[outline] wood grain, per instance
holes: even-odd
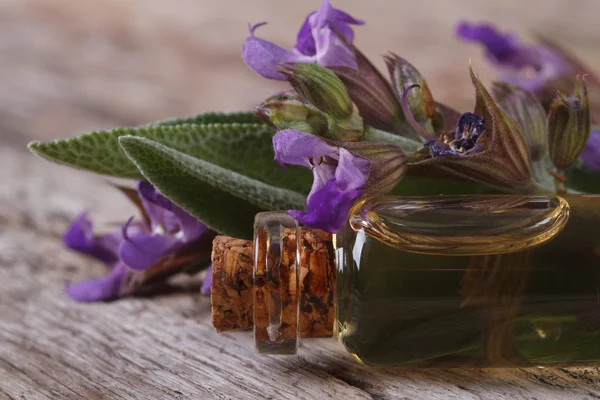
[[[339,399],[600,399],[600,372],[599,368],[539,369],[374,370],[357,365],[333,340],[305,340],[297,357],[267,357],[254,354],[249,333],[215,333],[210,324],[210,301],[198,293],[197,282],[181,282],[183,290],[152,298],[131,298],[111,303],[81,304],[69,300],[63,293],[64,283],[103,275],[103,266],[63,249],[60,238],[70,220],[82,209],[89,209],[100,230],[112,229],[135,211],[103,178],[50,164],[27,153],[24,146],[28,140],[70,136],[87,130],[134,124],[207,110],[248,108],[282,86],[276,82],[264,82],[245,68],[238,55],[246,30],[245,23],[269,19],[274,23],[264,28],[264,36],[291,46],[295,33],[288,28],[299,26],[305,13],[319,3],[260,1],[244,3],[230,1],[182,0],[166,2],[159,0],[4,0],[0,2],[0,250],[0,399],[249,399],[258,398]],[[460,18],[496,20],[498,24],[525,33],[525,25],[556,37],[590,64],[600,65],[596,20],[600,7],[596,0],[580,1],[543,0],[502,2],[463,0],[450,3],[443,0],[369,2],[346,0],[343,8],[369,22],[358,35],[358,43],[373,59],[390,48],[409,59],[425,72],[436,98],[467,109],[472,100],[466,67],[469,56],[483,76],[492,77],[476,49],[450,39],[453,23]]]

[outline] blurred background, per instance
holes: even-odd
[[[28,153],[27,141],[69,137],[92,130],[137,125],[165,118],[209,111],[247,110],[288,85],[261,78],[244,65],[240,53],[250,23],[270,22],[258,31],[259,36],[291,49],[306,14],[318,8],[321,0],[0,0],[0,327],[0,353],[8,362],[0,364],[1,383],[15,381],[11,389],[27,398],[71,398],[84,384],[86,398],[100,398],[87,389],[104,387],[127,394],[144,392],[142,398],[182,398],[208,383],[217,387],[211,395],[231,387],[231,371],[223,367],[215,381],[205,379],[216,356],[231,348],[228,358],[238,363],[238,352],[251,351],[251,336],[218,336],[209,325],[210,307],[207,297],[186,295],[91,305],[75,303],[62,293],[66,281],[74,282],[105,275],[105,265],[89,262],[73,252],[64,251],[61,237],[80,210],[89,210],[98,232],[111,232],[136,211],[129,201],[106,183],[106,178],[52,164]],[[382,55],[391,50],[413,63],[427,79],[436,99],[463,111],[472,110],[473,94],[468,72],[469,59],[486,84],[495,76],[477,46],[462,43],[454,37],[454,26],[459,20],[489,21],[530,41],[536,31],[560,43],[600,73],[600,0],[331,0],[333,5],[366,22],[365,26],[356,28],[356,45],[383,71]],[[478,382],[477,390],[505,392],[505,381],[522,392],[542,387],[542,394],[553,390],[587,397],[599,385],[593,372],[583,372],[578,381],[565,381],[566,372],[557,378],[552,371],[525,372],[516,370],[503,380],[487,372],[477,375],[467,372],[441,376],[436,372],[365,378],[399,393],[400,387],[428,394],[435,393],[414,382],[441,388],[440,397],[478,396],[471,388]],[[336,376],[320,356],[322,347],[290,364],[265,358],[247,365],[262,376],[251,384],[262,390],[263,376],[278,385],[283,376],[298,372],[301,379],[293,378],[293,391],[323,382],[346,391],[356,380],[351,369]],[[158,373],[144,355],[147,349],[162,346],[164,340],[177,344],[170,356],[155,358],[171,371]],[[253,393],[243,382],[240,390]]]
[[[306,15],[319,7],[320,0],[301,1],[263,0],[243,1],[221,0],[0,0],[0,145],[24,146],[29,140],[72,136],[89,130],[138,124],[178,115],[188,115],[204,111],[248,109],[285,85],[260,78],[245,66],[240,57],[241,46],[248,32],[246,24],[268,21],[268,25],[259,30],[259,36],[289,48],[293,46],[296,34]],[[459,42],[453,35],[454,26],[460,19],[494,22],[497,26],[531,40],[533,32],[539,32],[554,39],[582,58],[587,65],[600,67],[598,18],[600,14],[600,0],[370,0],[334,0],[333,5],[367,22],[365,26],[356,28],[356,43],[383,71],[384,65],[380,56],[391,50],[412,62],[428,79],[436,99],[466,111],[472,106],[472,93],[468,76],[468,59],[472,58],[475,69],[488,82],[493,76],[478,47]]]

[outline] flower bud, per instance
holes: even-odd
[[[329,67],[345,85],[351,99],[358,109],[366,124],[380,130],[399,134],[404,136],[411,133],[405,121],[399,101],[389,83],[372,63],[355,47],[354,50],[356,57],[358,69],[334,66]]]
[[[498,105],[471,68],[471,78],[475,88],[476,100],[475,107],[472,113],[463,113],[458,119],[456,131],[452,134],[445,132],[433,141],[426,143],[422,149],[408,155],[409,167],[434,176],[440,173],[482,184],[508,192],[525,193],[533,190],[531,160],[526,143],[515,123]]]
[[[365,129],[363,119],[359,114],[358,109],[354,106],[354,110],[349,118],[338,120],[334,118],[328,118],[329,124],[328,128],[330,137],[343,142],[356,142],[361,140],[364,134]]]
[[[551,160],[557,170],[562,171],[568,168],[576,161],[583,150],[589,138],[591,129],[590,113],[587,90],[584,78],[577,77],[577,84],[574,96],[568,97],[559,92],[551,104],[548,116],[548,136],[549,152]]]
[[[267,98],[255,111],[258,116],[270,123],[280,130],[287,129],[294,129],[317,135],[325,135],[327,128],[327,118],[317,109],[313,106],[305,103],[293,92],[283,92]]]
[[[532,161],[536,162],[544,159],[547,151],[546,118],[546,113],[540,102],[533,93],[505,82],[495,82],[492,91],[494,99],[503,110],[517,125],[527,144],[531,157]]]
[[[406,90],[412,86],[417,85],[420,90],[411,91],[406,94],[406,101],[411,112],[417,121],[423,123],[436,114],[436,106],[431,92],[425,80],[417,69],[407,61],[396,55],[391,53],[383,57],[387,65],[392,81],[392,86],[398,99],[402,99]]]
[[[349,118],[353,112],[353,104],[341,80],[330,70],[314,64],[288,63],[281,68],[284,75],[298,94],[302,100],[313,105],[322,112],[332,116],[337,119]]]

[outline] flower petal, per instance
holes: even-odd
[[[124,284],[128,273],[127,268],[120,263],[117,263],[110,273],[104,277],[97,279],[88,280],[76,283],[68,286],[66,292],[69,296],[75,300],[83,302],[91,302],[107,300],[115,297],[119,295]]]
[[[327,165],[323,166],[316,166],[312,168],[313,174],[313,183],[311,189],[307,198],[307,202],[310,202],[313,195],[319,191],[331,180],[335,180],[336,170],[336,166],[332,165]]]
[[[581,157],[588,167],[595,170],[600,170],[600,131],[592,131],[585,148],[581,154]]]
[[[204,280],[202,284],[200,292],[205,295],[210,295],[211,293],[212,279],[212,264],[206,271]]]
[[[273,138],[273,146],[275,154],[275,158],[280,165],[287,164],[304,166],[310,168],[314,167],[309,160],[310,157],[318,163],[321,157],[332,157],[337,158],[338,151],[336,147],[329,144],[316,136],[295,130],[291,129],[287,129],[278,132]]]
[[[317,12],[311,12],[306,18],[297,35],[297,41],[294,49],[300,53],[306,56],[313,56],[316,52],[315,42],[312,33],[312,27],[310,23],[310,18]]]
[[[362,20],[356,19],[348,14],[341,10],[333,8],[333,18],[332,20],[336,27],[341,23],[348,24],[360,25],[364,25],[366,21]]]
[[[338,187],[335,180],[330,180],[325,186],[313,194],[308,202],[308,211],[304,212],[296,210],[290,210],[289,214],[303,224],[308,227],[321,229],[331,233],[335,233],[341,229],[345,222],[349,211],[357,198],[361,196],[363,192],[359,190],[341,191]]]
[[[179,231],[179,224],[177,219],[170,209],[160,204],[157,198],[160,194],[153,185],[145,181],[140,181],[138,184],[138,195],[147,214],[152,224],[152,231],[155,231],[159,227],[168,233],[173,233]]]
[[[146,209],[151,219],[156,218],[164,228],[167,233],[175,233],[182,232],[184,242],[188,243],[196,240],[210,229],[206,225],[176,205],[157,190],[149,182],[138,182],[138,192]]]
[[[119,250],[119,255],[122,262],[127,266],[135,270],[146,270],[152,266],[163,257],[173,253],[181,248],[184,243],[173,236],[165,235],[148,235],[142,234],[133,236],[127,235],[127,230],[129,223],[123,226],[123,240],[120,245]]]
[[[464,22],[457,25],[456,32],[460,38],[470,41],[475,41],[481,43],[486,49],[486,55],[500,64],[513,64],[514,67],[520,68],[526,65],[518,56],[521,50],[521,46],[517,38],[513,35],[508,34],[504,35],[500,34],[492,25],[484,24],[477,25]]]
[[[294,53],[263,39],[258,38],[254,36],[254,30],[263,24],[258,24],[250,28],[250,35],[246,40],[242,49],[242,56],[246,64],[261,76],[270,79],[285,80],[284,75],[278,70],[278,65],[285,62],[294,62],[313,63],[315,58]]]
[[[313,28],[313,36],[315,37],[316,55],[315,54],[317,64],[325,67],[331,67],[335,66],[340,67],[349,67],[353,69],[357,69],[356,57],[352,48],[349,47],[337,34],[333,32],[329,26],[317,27]]]
[[[329,0],[323,0],[318,11],[309,16],[312,27],[322,27],[330,23],[334,24],[338,26],[350,24],[360,25],[364,25],[364,21],[356,19],[344,12],[331,6]]]
[[[354,32],[348,24],[363,25],[364,21],[356,19],[346,13],[331,6],[328,0],[324,0],[321,4],[319,10],[310,14],[305,20],[297,36],[297,41],[294,50],[305,56],[326,55],[323,59],[317,57],[317,64],[324,66],[347,66],[357,69],[355,58],[353,52],[345,45],[336,43],[333,45],[330,44],[332,37],[337,38],[337,34],[334,34],[333,29],[339,34],[343,36],[348,43],[352,43],[354,39]],[[320,40],[320,46],[317,45],[316,40]],[[352,59],[346,59],[349,55]],[[334,50],[332,53],[327,50]]]
[[[94,236],[93,231],[93,224],[87,217],[87,212],[81,212],[72,223],[67,230],[63,237],[63,242],[66,247],[79,252],[93,257],[103,262],[108,265],[114,264],[118,259],[117,252],[120,240],[120,234],[110,234],[99,236]]]
[[[350,191],[362,188],[366,183],[371,165],[370,161],[361,157],[356,156],[344,148],[340,148],[339,151],[340,156],[338,166],[335,171],[335,179],[340,190],[345,191]]]
[[[559,54],[547,46],[528,46],[521,43],[515,35],[499,33],[494,27],[488,24],[475,25],[464,22],[458,25],[456,31],[457,35],[465,40],[479,42],[486,48],[486,56],[500,71],[502,80],[531,91],[536,91],[550,81],[561,77],[568,68],[566,60]]]

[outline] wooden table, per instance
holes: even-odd
[[[374,370],[357,365],[331,340],[305,340],[296,357],[263,357],[254,354],[249,332],[215,334],[210,324],[209,298],[199,295],[197,282],[185,283],[183,292],[97,304],[78,304],[63,294],[64,283],[103,275],[103,266],[61,248],[61,235],[71,220],[81,209],[89,209],[99,229],[111,229],[135,212],[125,199],[107,185],[105,178],[53,165],[26,152],[27,140],[63,137],[94,129],[137,124],[176,115],[184,115],[206,110],[247,109],[284,85],[265,81],[246,69],[239,57],[239,49],[246,33],[245,22],[273,21],[259,33],[290,47],[304,14],[319,3],[269,1],[243,2],[198,0],[3,0],[0,9],[0,399],[198,399],[203,398],[398,399],[573,399],[600,398],[600,372],[599,368],[537,369]],[[590,64],[600,65],[596,24],[600,9],[598,1],[551,0],[486,2],[476,1],[413,0],[368,2],[344,1],[346,11],[369,22],[359,30],[358,43],[373,58],[390,48],[414,62],[426,75],[437,98],[467,111],[472,103],[467,71],[468,57],[485,78],[493,76],[476,49],[459,43],[451,37],[452,25],[458,18],[493,19],[512,30],[527,24],[548,35],[560,33],[559,39]]]

